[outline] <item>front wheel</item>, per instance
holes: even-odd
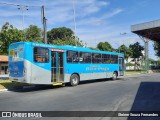
[[[112,80],[116,80],[118,75],[115,71],[112,76]]]
[[[79,77],[77,74],[73,74],[72,76],[71,74],[70,81],[70,85],[73,86],[77,86],[79,83],[80,78]]]

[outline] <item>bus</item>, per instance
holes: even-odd
[[[53,85],[59,83],[65,84],[66,83],[70,83],[70,85],[74,86],[78,85],[80,81],[98,79],[111,78],[114,80],[118,78],[116,77],[123,76],[125,73],[124,54],[115,52],[109,52],[97,50],[93,50],[89,48],[73,46],[69,46],[69,45],[62,46],[47,44],[31,42],[15,42],[17,43],[12,43],[9,47],[9,76],[10,80],[18,82],[33,84],[42,84],[46,85],[53,84]]]

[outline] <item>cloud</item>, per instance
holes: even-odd
[[[109,2],[105,1],[99,1],[98,4],[100,6],[106,6],[110,4]]]
[[[109,4],[110,3],[105,1],[91,0],[87,0],[83,1],[79,0],[67,0],[69,1],[63,0],[57,0],[53,1],[45,0],[34,1],[30,0],[25,1],[27,0],[22,1],[16,0],[14,2],[11,0],[3,0],[0,2],[4,2],[9,4],[13,4],[14,3],[16,5],[18,4],[23,5],[27,5],[29,10],[28,11],[24,10],[24,14],[29,18],[30,17],[32,21],[37,21],[36,17],[37,18],[39,19],[41,17],[41,13],[40,6],[41,6],[44,5],[45,5],[46,11],[47,20],[49,25],[54,25],[58,23],[68,22],[70,24],[69,22],[73,22],[73,4],[74,2],[76,13],[76,19],[87,16],[89,16],[100,11],[102,6],[108,6]],[[4,5],[1,5],[6,8],[4,10],[0,9],[1,17],[12,17],[19,16],[23,15],[20,13],[23,11],[18,11],[17,6]],[[34,5],[37,6],[39,6],[40,7],[29,7]]]
[[[116,9],[108,13],[106,13],[102,15],[102,14],[98,16],[94,16],[93,18],[93,16],[84,18],[79,21],[77,21],[77,25],[93,25],[95,26],[100,25],[104,25],[102,24],[106,23],[106,19],[107,19],[111,18],[124,11],[123,9]]]
[[[78,1],[75,5],[75,6],[77,13],[77,17],[82,17],[82,18],[86,16],[88,16],[95,13],[99,12],[102,8],[104,6],[108,6],[109,4],[109,2],[102,1],[90,0],[85,0],[88,2],[82,2]]]
[[[102,17],[103,19],[104,17],[104,19],[113,17],[118,14],[124,11],[124,10],[119,8],[117,9],[116,9],[107,14]]]

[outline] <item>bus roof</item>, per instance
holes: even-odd
[[[104,54],[102,53],[114,54],[122,56],[124,56],[124,54],[122,53],[114,52],[104,51],[98,50],[94,50],[90,48],[83,47],[77,46],[63,45],[64,46],[60,45],[48,44],[33,42],[15,42],[17,43],[12,43],[11,45],[23,43],[24,44],[28,44],[36,46],[46,47],[50,48],[54,48],[66,50],[74,50],[79,51],[90,52],[101,53]]]

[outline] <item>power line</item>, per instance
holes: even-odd
[[[18,4],[8,3],[0,2],[0,4],[13,6],[17,6],[20,7],[18,6],[31,7],[40,7],[42,6],[37,6],[33,5],[35,6],[31,5],[24,5],[20,4],[22,5]]]
[[[42,20],[44,32],[44,43],[47,43],[47,38],[46,25],[46,20],[47,20],[45,16],[45,10],[44,5],[42,6],[36,6],[30,5],[32,6],[28,5],[22,5],[18,4],[8,3],[0,2],[0,4],[11,6],[15,6],[19,8],[17,9],[22,11],[23,20],[22,18],[23,32],[24,30],[24,12],[25,10],[29,10],[28,7],[37,7],[41,8],[42,12],[41,11],[42,18],[43,22]],[[25,34],[24,37],[25,39]]]
[[[1,2],[0,4],[13,6],[18,6],[16,4],[8,3],[3,3]]]

